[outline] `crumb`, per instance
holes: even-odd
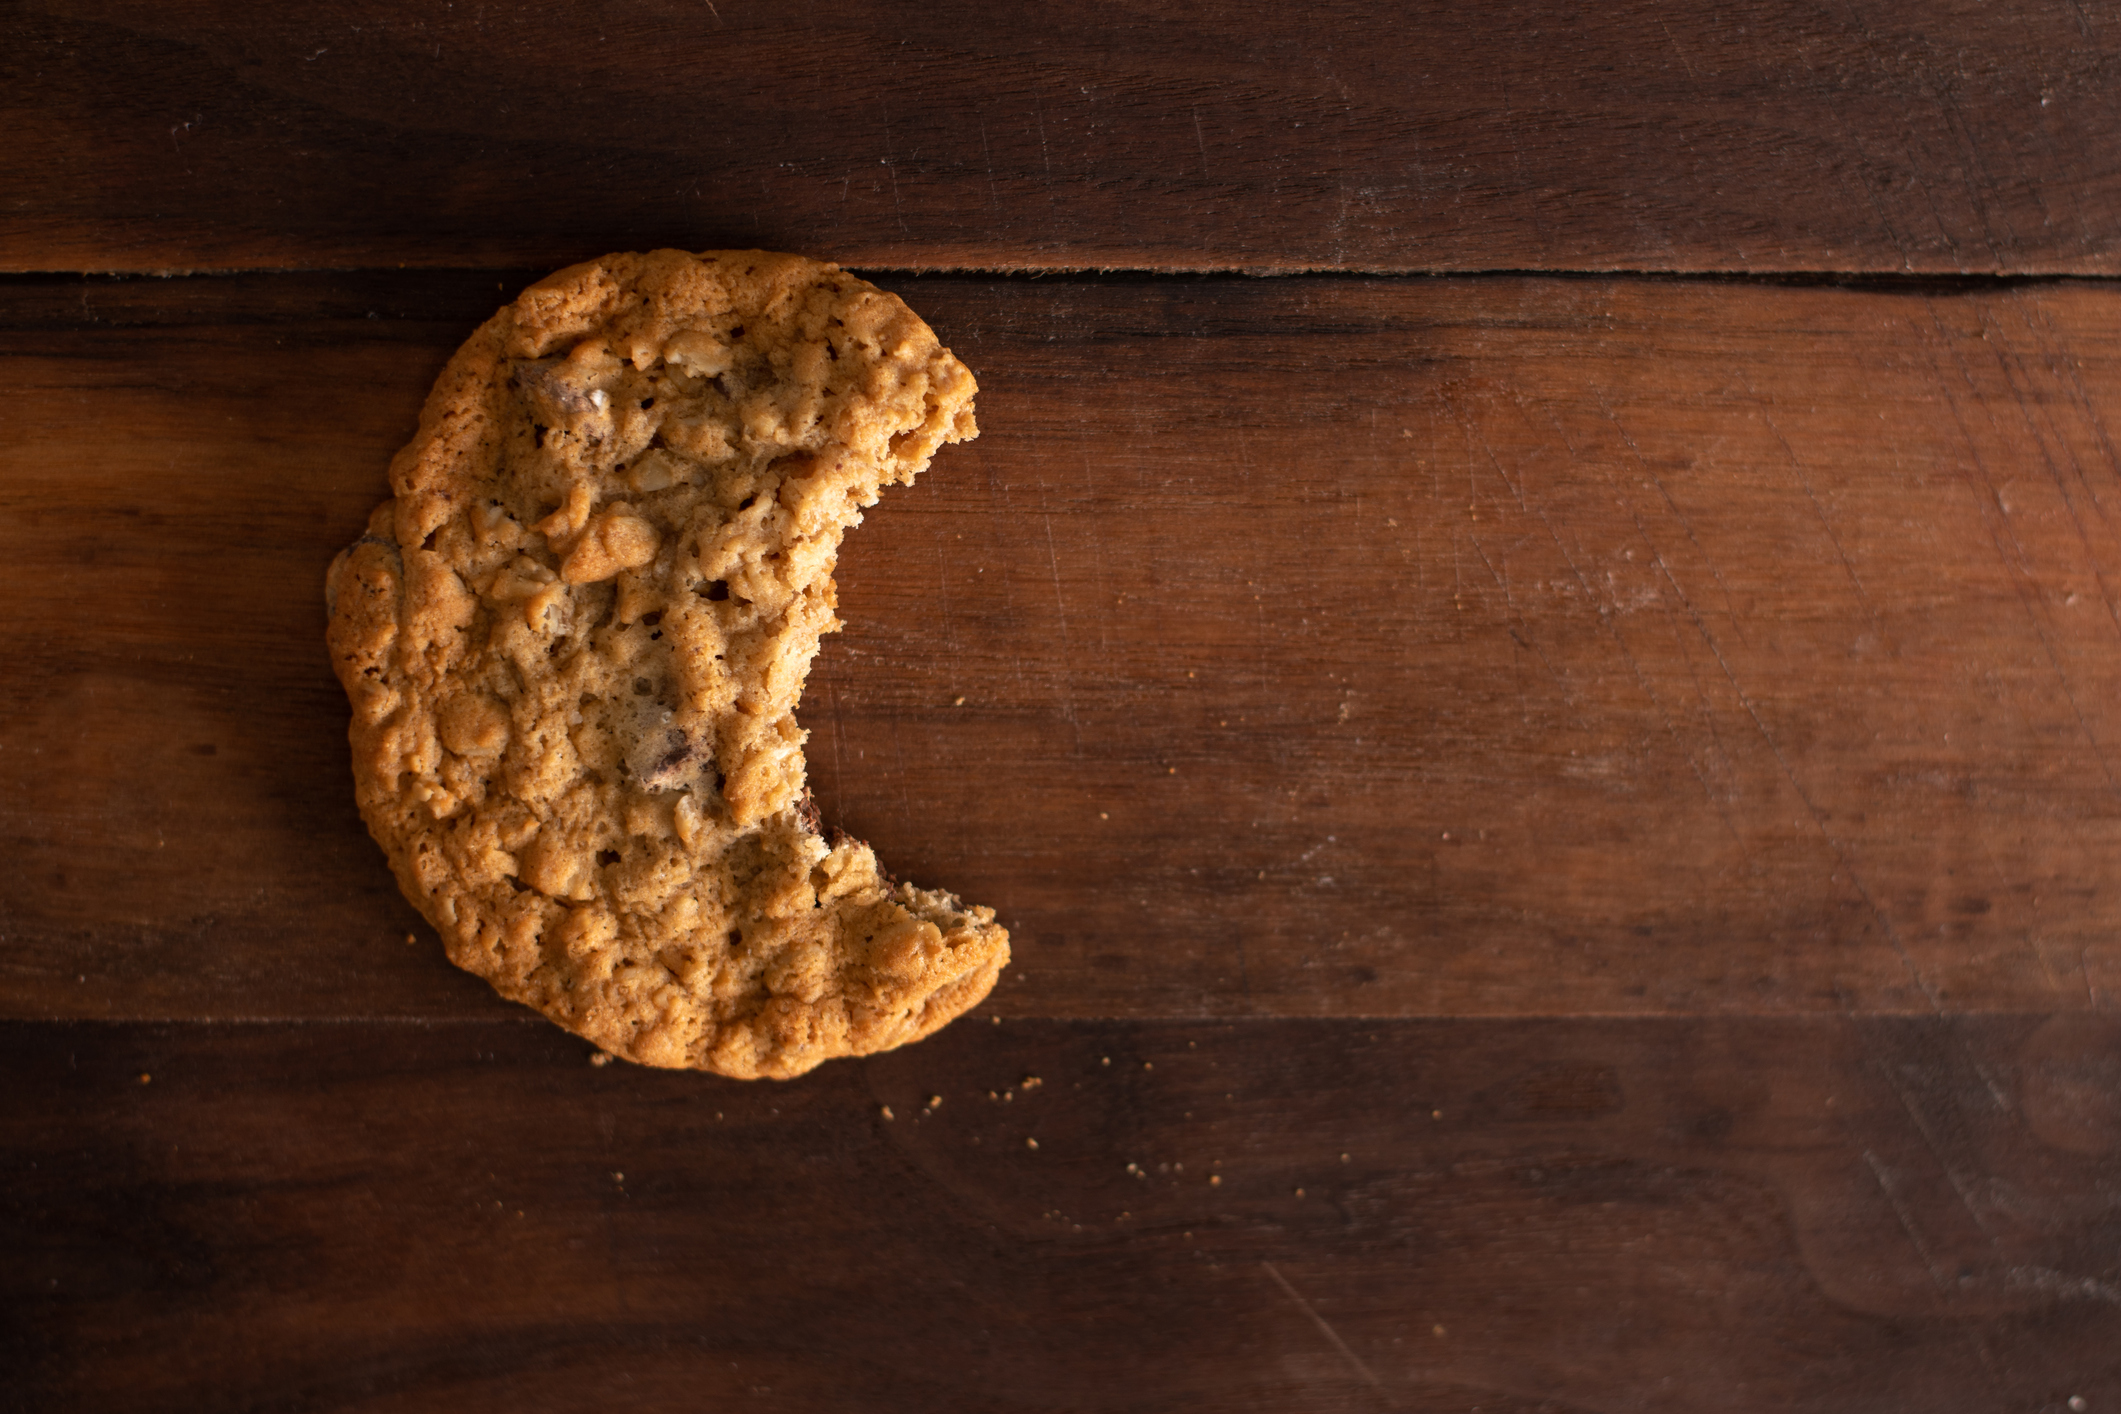
[[[895,1118],[891,1106],[884,1105],[880,1107],[880,1115],[883,1120],[890,1121]]]
[[[1020,1088],[1027,1091],[1039,1088],[1043,1083],[1041,1078],[1036,1076],[1030,1076],[1024,1078],[1020,1083]]]
[[[928,1108],[931,1109],[939,1108],[943,1101],[943,1097],[938,1094],[930,1097],[928,1101]]]
[[[1031,1150],[1037,1150],[1039,1146],[1036,1138],[1026,1138],[1026,1147]]]
[[[138,1083],[144,1086],[151,1083],[151,1074],[147,1073],[141,1073],[138,1077]]]
[[[600,1068],[609,1064],[611,1057],[607,1052],[598,1051],[589,1056],[589,1064]]]
[[[1221,1175],[1210,1175],[1209,1182],[1211,1186],[1220,1186],[1222,1182]]]

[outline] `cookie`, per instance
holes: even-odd
[[[902,302],[829,264],[764,252],[658,253],[611,256],[551,275],[487,321],[447,364],[389,475],[394,493],[328,571],[329,652],[353,706],[351,737],[358,805],[408,897],[440,932],[452,961],[611,1053],[653,1066],[702,1068],[737,1077],[793,1077],[832,1057],[878,1052],[927,1035],[986,996],[1010,954],[992,910],[889,879],[864,843],[823,836],[809,799],[796,705],[821,635],[839,628],[832,571],[840,538],[887,485],[911,482],[942,444],[975,437],[973,376]]]

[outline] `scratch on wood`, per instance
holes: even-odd
[[[1892,1064],[1879,1060],[1877,1068],[1904,1108],[1926,1147],[1936,1160],[1969,1216],[1988,1241],[1992,1251],[1996,1251],[1994,1234],[1987,1221],[1976,1208],[1966,1185],[1955,1168],[1945,1155],[1929,1123],[1924,1119],[1904,1088],[1892,1074]]]
[[[1940,1018],[1945,1014],[1940,996],[1916,966],[1886,911],[1875,899],[1855,867],[1849,851],[1828,827],[1825,814],[1806,791],[1781,747],[1767,727],[1699,613],[1674,582],[1674,588],[1695,629],[1721,669],[1743,709],[1768,748],[1780,770],[1853,887],[1882,930],[1883,935],[1912,981]]]
[[[1070,647],[1064,594],[1058,568],[1057,550],[1053,537],[1052,518],[1049,512],[1043,517],[1056,603],[1056,611],[1062,644],[1062,683],[1061,700],[1064,713],[1070,725],[1078,756],[1082,749],[1082,738],[1071,686],[1067,679],[1074,659]]]
[[[1892,1209],[1911,1245],[1940,1290],[1949,1289],[1942,1270],[1921,1239],[1910,1214],[1895,1192],[1883,1165],[1872,1151],[1865,1149],[1861,1155],[1870,1168],[1881,1192]]]
[[[1742,646],[1750,647],[1743,630],[1743,616],[1738,613],[1727,585],[1711,556],[1695,534],[1691,522],[1642,452],[1632,435],[1619,420],[1602,389],[1599,394],[1600,408],[1634,458],[1638,466],[1654,485],[1688,540],[1700,554],[1724,602],[1724,610]]]
[[[2121,617],[2092,543],[2089,530],[2063,471],[2027,400],[2022,378],[2015,375],[2024,371],[2024,360],[2008,349],[2007,341],[1998,340],[2005,345],[1997,349],[1996,356],[2006,382],[2010,388],[2066,508],[2110,622],[2121,632]],[[2089,495],[2103,522],[2105,518],[2090,483],[2050,409],[2047,418],[2047,426],[2055,444],[2068,461],[2078,483]],[[2040,336],[2026,312],[2021,293],[2018,300],[2022,321],[2037,340]],[[2104,435],[2093,412],[2091,420],[2103,443]],[[2079,385],[2079,402],[2091,411]],[[2105,448],[2111,458],[2111,446]]]
[[[2083,737],[2106,779],[2109,790],[2121,794],[2121,782],[2116,781],[2111,762],[2082,710],[2033,596],[2025,567],[2029,558],[1956,399],[1947,395],[1946,401],[1967,451],[1968,459],[1988,495],[1976,499],[1989,526],[1992,544],[2016,590],[2020,603]],[[1939,340],[1949,347],[1963,380],[1978,399],[1980,391],[1970,368],[1942,323],[1933,301],[1925,296],[1923,304]],[[1929,358],[1931,370],[1941,384],[1945,381],[1933,354]],[[2006,552],[2006,535],[2017,558]]]
[[[1838,534],[1834,529],[1815,491],[1810,476],[1791,443],[1775,421],[1767,399],[1761,397],[1750,380],[1741,372],[1740,381],[1759,408],[1763,422],[1782,448],[1815,515],[1826,534],[1846,575],[1854,587],[1875,627],[1884,635],[1882,619],[1854,567]]]
[[[1401,1407],[1379,1378],[1352,1350],[1325,1319],[1304,1299],[1271,1262],[1264,1261],[1260,1264],[1270,1277],[1324,1335],[1354,1371],[1383,1396],[1391,1408]]]
[[[1680,739],[1669,710],[1656,691],[1648,675],[1634,655],[1614,622],[1612,612],[1602,596],[1598,594],[1543,511],[1532,505],[1524,492],[1511,485],[1520,505],[1540,523],[1552,541],[1574,580],[1599,617],[1600,624],[1628,664],[1637,685],[1657,711],[1667,733],[1679,748],[1681,754],[1735,841],[1738,837],[1737,831],[1715,794],[1714,788],[1691,753]],[[1485,435],[1477,432],[1468,421],[1467,432],[1479,443],[1486,458],[1507,484],[1511,484]],[[1453,415],[1464,416],[1452,407]],[[1520,404],[1519,415],[1526,415]],[[1667,569],[1665,578],[1671,578]],[[1476,553],[1480,548],[1475,541]]]
[[[2007,1269],[2005,1279],[2008,1285],[2034,1290],[2049,1295],[2084,1298],[2121,1306],[2121,1285],[2091,1277],[2077,1277],[2045,1267],[2020,1266]]]

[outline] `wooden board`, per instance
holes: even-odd
[[[16,1097],[1,1112],[0,1207],[0,1343],[14,1409],[651,1409],[1503,1411],[1968,1411],[2109,1408],[2121,1395],[2112,1157],[2121,1141],[2121,1033],[2104,1017],[2079,1019],[1118,1023],[963,1024],[918,1047],[781,1086],[588,1066],[589,1048],[539,1024],[0,1027],[0,1061]]]
[[[1004,1015],[1162,1017],[2101,1011],[2121,984],[2114,849],[2121,844],[2121,625],[2114,420],[2121,415],[2121,293],[2098,283],[1889,288],[1515,278],[1409,280],[918,279],[895,282],[980,374],[983,437],[874,510],[841,563],[843,635],[827,644],[803,710],[820,801],[902,874],[997,906],[1019,957],[992,1005]],[[397,894],[349,803],[341,697],[322,655],[321,571],[382,491],[382,469],[448,349],[520,276],[324,274],[180,281],[21,280],[10,286],[0,530],[0,708],[8,725],[0,762],[0,1012],[19,1018],[472,1017],[505,1009],[448,966]]]
[[[2121,14],[2095,0],[2004,8],[1932,0],[1681,2],[1269,5],[1258,0],[1003,7],[975,0],[883,7],[837,0],[790,9],[731,0],[633,0],[615,5],[323,3],[232,22],[218,7],[131,0],[29,0],[0,16],[0,103],[10,138],[0,154],[0,270],[558,265],[611,250],[662,245],[787,247],[869,266],[935,269],[1745,270],[2121,273]]]

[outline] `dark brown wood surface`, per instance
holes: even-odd
[[[2121,260],[2121,10],[2103,0],[1989,6],[1946,0],[1758,0],[1721,4],[1518,0],[1494,4],[1116,0],[1062,6],[639,0],[619,4],[315,3],[232,20],[222,7],[165,0],[24,0],[1,17],[0,269],[557,265],[616,248],[742,246],[797,249],[857,264],[931,269],[1782,270],[2117,273]]]
[[[1387,6],[682,4],[219,7],[30,1],[1,11],[0,504],[0,1411],[184,1410],[1801,1411],[2070,1414],[2121,1408],[2121,775],[2121,83],[2121,11],[2103,3]],[[1018,960],[981,1012],[917,1047],[768,1086],[612,1065],[445,965],[353,813],[340,696],[322,654],[321,571],[383,491],[383,468],[454,343],[528,279],[605,248],[776,245],[861,264],[912,302],[979,373],[982,437],[876,508],[841,557],[841,615],[802,709],[819,800],[899,872],[998,907]]]
[[[779,1087],[587,1065],[590,1048],[540,1024],[0,1027],[0,1063],[22,1090],[7,1127],[19,1164],[0,1226],[9,1256],[0,1292],[40,1318],[0,1337],[16,1407],[154,1410],[691,1409],[1382,1411],[2077,1409],[2121,1400],[2110,1182],[2121,1125],[2121,1033],[2112,1019],[1554,1021],[1496,1022],[962,1023],[925,1045]]]
[[[901,873],[995,903],[1020,944],[998,1010],[1037,1016],[1411,1015],[2104,1009],[2121,983],[2117,741],[2121,741],[2121,484],[2109,429],[2121,423],[2121,291],[2087,282],[1953,292],[1505,278],[1472,280],[898,281],[982,377],[982,437],[873,510],[842,559],[842,634],[822,655],[803,712],[821,804]],[[427,383],[468,319],[403,319],[409,307],[483,310],[506,278],[316,276],[189,281],[25,285],[18,337],[0,368],[15,401],[0,541],[10,745],[0,758],[9,1014],[130,1019],[478,1014],[494,1004],[423,946],[348,801],[341,697],[320,648],[322,566],[360,527]]]

